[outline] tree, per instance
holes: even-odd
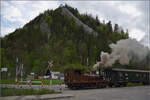
[[[112,25],[110,20],[107,24],[107,31],[109,34],[112,33]]]
[[[119,27],[118,24],[115,24],[114,28],[114,32],[118,32],[119,31]]]
[[[33,61],[33,66],[32,71],[37,74],[40,75],[41,74],[41,70],[40,61],[38,59]]]

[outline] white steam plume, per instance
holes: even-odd
[[[120,64],[124,65],[128,65],[130,61],[135,62],[133,63],[139,64],[146,60],[146,56],[147,57],[149,52],[148,48],[147,48],[142,45],[137,41],[134,39],[125,39],[117,41],[117,43],[115,44],[111,44],[109,45],[112,50],[112,53],[110,54],[106,52],[101,52],[101,61],[98,63],[103,63],[101,64],[105,67],[113,66],[112,65],[118,60]],[[97,65],[97,67],[101,66],[97,64],[95,66]]]

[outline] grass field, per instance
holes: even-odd
[[[49,94],[55,93],[55,91],[53,90],[46,89],[44,88],[39,90],[29,89],[23,89],[9,88],[1,88],[1,96],[9,96],[22,95],[36,95]]]
[[[9,80],[11,79],[7,80],[0,80],[0,84],[15,84],[15,80],[11,80],[13,79]],[[64,80],[53,79],[52,82],[52,84],[55,84],[53,85],[58,84],[63,84],[64,82]],[[38,83],[42,81],[42,80],[38,79],[33,79],[35,80],[31,80],[35,82],[31,84],[33,85],[41,85],[41,83]],[[50,84],[50,80],[46,79],[43,80],[43,81],[44,85],[49,85]],[[23,80],[23,83],[20,82],[20,84],[27,84],[26,80]],[[36,82],[37,80],[37,84]]]
[[[0,84],[14,84],[15,82],[15,80],[10,79],[8,80],[4,79],[6,80],[3,79],[1,81],[0,79]]]
[[[132,83],[130,82],[126,85],[129,86],[142,86],[144,84],[140,83]]]

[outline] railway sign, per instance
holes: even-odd
[[[1,72],[7,72],[7,68],[1,68]]]
[[[46,76],[52,75],[51,74],[51,72],[49,68],[48,68],[46,72]]]

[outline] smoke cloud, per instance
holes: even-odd
[[[117,61],[122,65],[128,65],[130,61],[131,61],[136,64],[138,64],[142,63],[146,60],[149,53],[149,52],[148,48],[147,48],[140,44],[137,40],[133,39],[125,39],[117,41],[117,43],[115,44],[110,44],[109,46],[112,50],[111,54],[110,54],[106,52],[101,52],[100,58],[101,56],[101,61],[96,63],[93,67],[95,69],[101,65],[105,67],[107,67],[111,66]]]

